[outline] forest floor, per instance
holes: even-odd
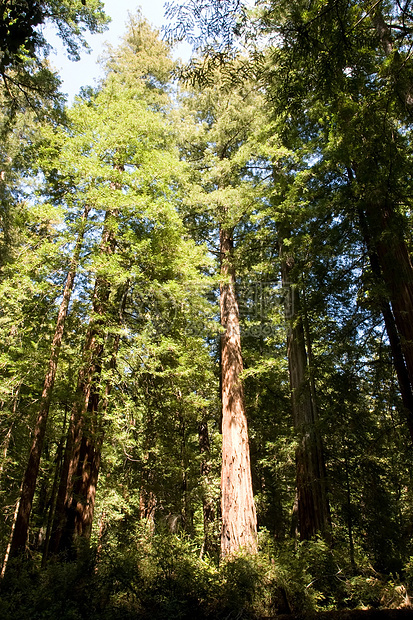
[[[264,620],[352,620],[371,620],[375,619],[380,620],[407,620],[413,618],[413,608],[402,608],[400,609],[386,609],[350,610],[318,612],[310,614],[296,614],[298,615],[286,614],[278,615],[273,618],[268,618]]]

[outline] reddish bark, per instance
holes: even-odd
[[[103,342],[105,326],[105,319],[110,293],[110,283],[103,277],[98,277],[95,284],[91,317],[85,340],[82,365],[79,371],[76,396],[70,421],[55,511],[55,515],[49,549],[51,554],[63,551],[70,551],[73,547],[77,504],[74,494],[83,483],[78,477],[82,478],[83,461],[92,478],[96,477],[92,472],[99,469],[100,457],[94,451],[100,439],[98,439],[93,449],[88,442],[88,435],[92,422],[96,417],[99,404],[99,381],[104,350]],[[109,255],[115,251],[115,234],[108,224],[109,218],[116,217],[117,212],[107,211],[100,247],[102,253]]]
[[[55,510],[56,501],[59,482],[61,469],[64,445],[64,437],[63,435],[59,444],[56,455],[56,464],[51,496],[50,501],[50,508],[47,525],[42,561],[42,567],[45,566],[49,551],[50,540],[51,532]]]
[[[104,311],[104,306],[102,296],[102,282],[97,282],[95,286],[94,303],[91,319],[85,341],[82,366],[79,372],[76,399],[72,411],[69,427],[56,504],[55,515],[50,544],[50,553],[53,554],[70,548],[73,535],[73,522],[74,518],[72,506],[73,498],[73,487],[81,456],[84,428],[87,424],[86,417],[93,418],[98,404],[98,394],[94,387],[100,375],[103,346],[101,336],[101,323]],[[109,287],[105,292],[105,302],[109,296]]]
[[[91,534],[94,512],[97,485],[101,460],[101,451],[103,440],[103,428],[98,436],[94,435],[92,432],[88,438],[83,435],[79,461],[78,471],[76,477],[77,484],[74,485],[73,490],[72,510],[73,514],[73,524],[70,530],[72,537],[89,540]]]
[[[318,427],[318,417],[315,399],[310,381],[303,323],[300,306],[299,294],[296,286],[291,283],[292,277],[293,258],[285,256],[281,242],[280,245],[282,282],[287,292],[286,301],[286,316],[289,321],[289,327],[287,337],[287,347],[294,428],[298,437],[298,444],[296,452],[296,476],[298,529],[302,540],[310,539],[317,534],[321,534],[328,540],[330,536],[330,515],[326,487],[326,478],[322,442]]]
[[[101,453],[104,437],[104,420],[109,398],[112,388],[112,381],[107,382],[103,399],[99,399],[99,394],[94,395],[97,401],[94,408],[94,414],[89,420],[89,429],[83,433],[78,469],[73,490],[72,506],[74,513],[73,533],[75,538],[82,538],[88,541],[91,536],[98,479],[101,460]],[[120,343],[120,334],[113,337],[111,356],[108,369],[113,370],[116,366],[117,355]],[[123,322],[123,317],[129,285],[128,281],[121,293],[120,306],[118,316],[119,324]]]
[[[225,331],[221,337],[222,416],[222,453],[221,498],[222,519],[221,552],[222,556],[227,556],[242,548],[252,552],[257,552],[257,527],[255,506],[253,497],[248,432],[242,383],[240,378],[243,368],[241,348],[238,305],[235,292],[235,273],[232,256],[233,247],[232,230],[220,229],[221,272],[223,280],[220,288],[221,324]]]
[[[10,558],[24,551],[28,533],[29,521],[40,463],[52,395],[54,386],[65,323],[82,245],[86,222],[90,208],[86,206],[82,215],[81,226],[69,270],[57,319],[54,337],[52,343],[48,367],[41,396],[38,416],[33,436],[33,440],[23,481],[20,502],[11,542]]]

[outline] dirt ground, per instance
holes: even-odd
[[[413,619],[413,609],[403,608],[404,609],[358,610],[336,611],[320,612],[309,615],[294,615],[282,614],[265,620],[376,620],[406,620]]]

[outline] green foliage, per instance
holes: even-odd
[[[371,234],[392,248],[399,230],[411,247],[411,196],[410,57],[406,47],[408,15],[394,14],[401,30],[388,54],[379,38],[378,18],[364,2],[289,3],[261,1],[255,25],[269,40],[251,56],[214,69],[202,88],[193,86],[172,103],[170,76],[174,66],[167,47],[139,14],[133,18],[120,49],[108,51],[105,81],[96,92],[84,93],[67,113],[66,125],[60,126],[56,109],[50,124],[38,108],[30,114],[20,98],[11,124],[7,108],[20,86],[3,93],[5,137],[1,145],[0,212],[0,503],[4,517],[0,527],[1,549],[6,548],[42,384],[62,288],[83,207],[91,208],[74,296],[67,321],[28,540],[29,562],[12,562],[1,587],[0,614],[2,618],[81,620],[200,618],[251,618],[283,613],[315,613],[333,609],[404,606],[413,587],[412,548],[412,456],[401,399],[379,306],[387,287],[374,276],[358,216],[372,196],[387,196],[397,215],[394,226],[383,235],[376,219]],[[110,346],[103,356],[99,390],[110,384],[104,423],[105,432],[91,544],[76,564],[61,558],[42,569],[37,567],[52,503],[52,484],[59,471],[61,451],[75,392],[84,336],[90,318],[94,283],[99,277],[109,284],[110,298],[100,337],[107,344],[120,337],[116,367],[110,364]],[[242,378],[247,406],[253,479],[262,550],[255,558],[241,554],[219,563],[220,426],[217,284],[217,230],[222,225],[234,228],[244,370]],[[332,548],[320,539],[300,543],[294,538],[295,452],[297,439],[292,429],[283,294],[279,287],[279,236],[284,245],[306,313],[309,372],[314,383],[324,445],[332,523]],[[60,30],[74,56],[84,23],[93,30],[103,27],[100,3],[41,3],[56,13]],[[26,47],[17,39],[2,61],[11,68],[13,53],[30,77],[26,89],[38,78],[48,98],[55,91],[51,72],[37,73],[39,44],[29,36]],[[101,250],[102,228],[113,231],[116,249],[110,257]],[[120,287],[128,288],[123,318],[118,315]],[[206,16],[222,5],[200,1]],[[230,3],[226,23],[233,24],[237,3]],[[200,449],[200,429],[208,431],[208,446]],[[386,20],[395,5],[382,6]]]
[[[261,599],[266,581],[265,573],[266,567],[255,558],[241,555],[225,561],[219,568],[207,560],[199,559],[199,551],[190,540],[168,533],[152,535],[142,527],[137,536],[129,539],[127,546],[112,547],[109,538],[101,548],[94,564],[91,557],[78,564],[51,563],[43,573],[29,565],[14,563],[5,580],[1,584],[2,594],[0,611],[5,620],[16,616],[44,620],[58,616],[64,620],[78,620],[147,619],[166,620],[172,618],[190,619],[194,617],[224,619],[234,615],[239,618],[255,618],[265,611]]]
[[[56,73],[51,70],[46,58],[50,50],[50,46],[41,33],[39,26],[47,23],[55,25],[58,35],[63,41],[70,57],[74,60],[79,60],[79,48],[88,46],[83,32],[103,32],[109,19],[103,12],[103,4],[98,0],[81,1],[47,0],[32,2],[25,0],[13,0],[0,2],[1,27],[0,32],[0,95],[4,116],[0,122],[0,130],[2,137],[9,132],[18,113],[33,112],[37,118],[63,119],[61,106],[63,98],[58,92],[60,81]]]
[[[339,549],[331,551],[322,540],[307,541],[298,545],[284,544],[275,549],[269,539],[265,544],[262,537],[263,550],[256,556],[239,554],[225,560],[218,567],[212,560],[199,558],[199,550],[189,538],[165,531],[155,534],[142,524],[122,543],[114,539],[109,529],[99,544],[98,551],[90,551],[77,563],[54,562],[41,571],[32,563],[14,561],[1,585],[0,612],[5,620],[15,618],[43,620],[59,617],[63,620],[110,620],[115,619],[164,620],[175,618],[225,619],[231,617],[250,619],[266,617],[279,613],[300,614],[315,613],[331,609],[378,607],[395,608],[406,604],[406,587],[397,579],[388,579],[374,572],[366,563],[362,573],[351,575],[348,559]]]

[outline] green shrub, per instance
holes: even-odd
[[[137,528],[127,545],[108,533],[97,556],[93,551],[83,553],[77,562],[54,561],[42,570],[32,561],[11,562],[1,586],[0,613],[2,620],[134,620],[204,620],[251,619],[283,613],[301,614],[339,608],[400,606],[406,598],[406,589],[397,580],[381,577],[366,563],[361,563],[361,572],[355,576],[351,571],[351,563],[341,550],[331,551],[322,539],[303,542],[284,541],[275,547],[268,535],[262,542],[262,551],[256,555],[239,553],[223,560],[218,564],[207,556],[201,560],[198,547],[186,536],[166,532],[153,533],[143,526]],[[413,571],[411,562],[406,568],[407,583],[411,584]]]

